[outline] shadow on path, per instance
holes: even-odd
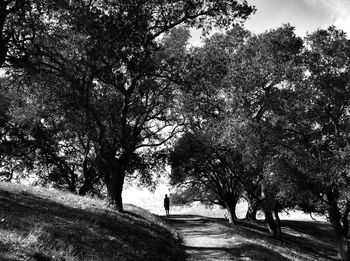
[[[206,261],[210,261],[215,260],[219,261],[224,260],[237,260],[244,261],[253,260],[260,261],[264,260],[275,261],[285,261],[289,260],[273,250],[253,243],[249,240],[239,235],[234,235],[220,224],[217,219],[208,218],[194,215],[172,215],[166,218],[167,222],[182,234],[188,256],[188,260],[193,261],[197,260]]]

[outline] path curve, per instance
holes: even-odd
[[[247,261],[253,260],[243,255],[242,256],[239,239],[226,232],[223,226],[215,219],[192,215],[172,215],[167,218],[168,223],[173,227],[182,235],[188,256],[188,261],[226,261],[230,260]]]

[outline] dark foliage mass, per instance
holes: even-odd
[[[223,28],[244,20],[253,10],[246,2],[228,1],[124,1],[46,1],[34,0],[21,3],[21,13],[6,22],[6,28],[13,31],[7,43],[7,74],[1,86],[6,96],[0,98],[10,102],[12,106],[1,108],[2,115],[11,117],[2,124],[2,164],[6,172],[35,172],[39,183],[49,184],[82,195],[89,193],[98,194],[102,186],[106,184],[108,200],[118,209],[122,210],[122,192],[125,178],[137,176],[147,184],[152,182],[151,170],[155,170],[164,158],[153,149],[164,144],[178,133],[183,121],[175,110],[177,106],[178,86],[181,82],[182,59],[185,55],[188,33],[184,28],[190,26],[200,28],[205,32],[210,31],[213,26]],[[11,13],[20,7],[13,5]]]

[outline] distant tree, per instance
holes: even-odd
[[[242,191],[242,187],[238,182],[233,173],[219,159],[225,155],[218,155],[218,150],[211,148],[209,144],[197,134],[186,133],[178,141],[173,150],[170,157],[170,161],[172,169],[170,177],[170,181],[172,185],[179,185],[184,190],[180,195],[185,196],[187,191],[198,191],[190,196],[187,200],[183,198],[184,202],[198,200],[204,201],[220,205],[227,209],[229,221],[233,224],[237,218],[235,211],[236,205],[241,197]],[[231,154],[229,157],[233,157]]]

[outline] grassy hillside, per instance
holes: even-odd
[[[129,260],[135,261],[140,260],[184,260],[183,252],[180,246],[181,241],[177,233],[169,228],[157,217],[144,210],[132,205],[125,205],[126,213],[120,214],[108,208],[103,201],[80,197],[54,190],[49,190],[6,183],[0,183],[0,259],[5,261],[32,260],[44,261],[49,260],[55,261],[98,260],[116,260],[120,261]]]

